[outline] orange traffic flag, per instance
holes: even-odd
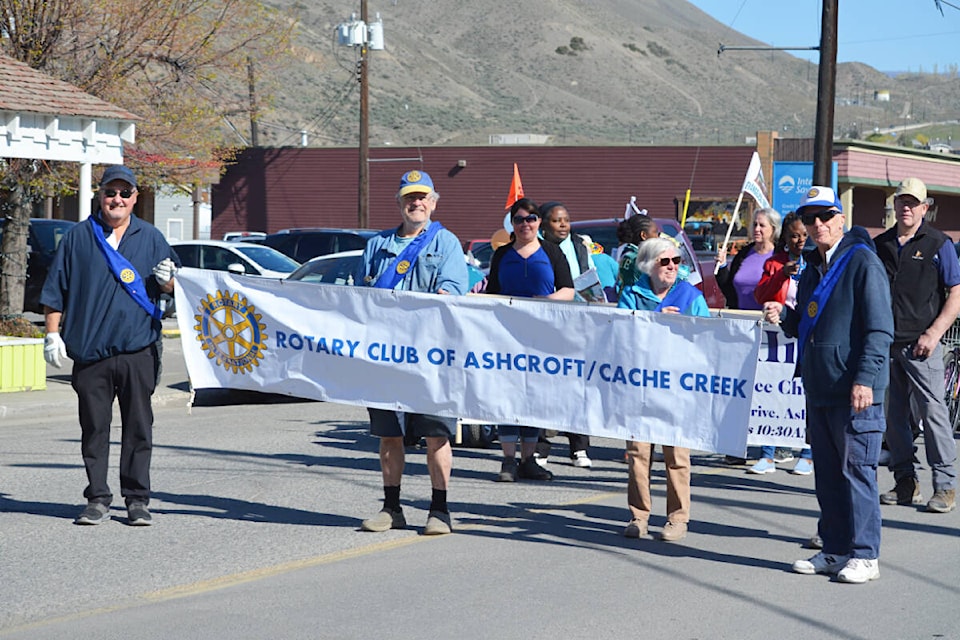
[[[517,164],[514,162],[514,171],[505,206],[505,210],[510,208],[517,200],[524,197],[524,192],[519,173]]]

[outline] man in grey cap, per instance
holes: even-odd
[[[117,164],[104,170],[98,195],[99,210],[86,221],[73,227],[61,241],[39,299],[44,306],[46,331],[44,354],[46,361],[59,369],[67,357],[73,360],[72,385],[77,394],[81,435],[81,449],[88,481],[84,494],[88,504],[74,522],[83,525],[96,525],[108,520],[113,495],[107,481],[113,400],[118,399],[122,424],[120,463],[120,488],[127,507],[128,525],[147,526],[153,522],[149,511],[153,416],[151,402],[159,371],[158,341],[161,329],[160,314],[157,304],[161,292],[172,293],[178,259],[160,231],[133,214],[138,194],[136,177],[129,168]]]
[[[951,239],[924,219],[931,203],[925,184],[919,178],[906,178],[899,185],[894,196],[896,224],[875,238],[877,253],[885,267],[890,283],[895,332],[890,358],[890,380],[886,437],[895,484],[893,489],[880,495],[881,504],[919,505],[923,503],[914,457],[912,425],[922,420],[926,458],[931,469],[934,494],[925,507],[928,512],[947,513],[955,508],[957,450],[947,409],[943,400],[944,365],[940,339],[960,313],[960,264]]]

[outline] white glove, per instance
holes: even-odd
[[[173,278],[177,270],[175,263],[170,259],[168,258],[163,260],[154,267],[152,272],[157,282],[161,287],[167,285]]]
[[[58,332],[51,332],[46,334],[44,346],[44,358],[48,363],[57,368],[61,368],[63,359],[67,358],[66,346]]]

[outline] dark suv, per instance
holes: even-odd
[[[62,238],[76,223],[72,221],[40,218],[32,218],[29,225],[28,240],[27,277],[24,296],[24,311],[38,313],[43,311],[39,301],[43,285],[57,249]],[[0,218],[0,239],[2,239],[3,229],[5,225],[5,219]]]
[[[283,230],[266,236],[260,243],[275,249],[299,262],[303,263],[317,256],[365,248],[368,240],[380,232],[376,230],[366,229],[295,228]]]

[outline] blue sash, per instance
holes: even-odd
[[[853,255],[859,249],[868,249],[864,244],[854,244],[850,249],[840,256],[834,264],[830,266],[816,287],[806,307],[801,313],[798,331],[799,335],[798,350],[798,362],[802,362],[802,353],[807,340],[815,327],[822,313],[823,308]]]
[[[100,227],[93,217],[89,217],[90,229],[107,263],[108,267],[121,286],[147,314],[156,320],[160,321],[162,312],[148,297],[145,284],[137,271],[125,257],[107,243]]]
[[[681,314],[685,312],[701,293],[696,287],[683,280],[678,280],[659,304],[653,311],[661,311],[664,307],[673,306],[677,307]]]
[[[415,237],[401,252],[381,275],[373,286],[377,288],[392,289],[401,281],[428,242],[434,238],[438,232],[444,228],[440,222],[432,221],[426,230]]]

